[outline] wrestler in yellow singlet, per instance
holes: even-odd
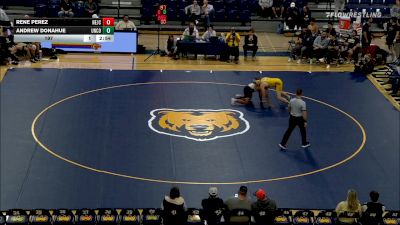
[[[290,99],[290,97],[287,93],[283,91],[283,83],[281,79],[279,78],[267,77],[263,77],[259,79],[256,79],[256,84],[260,86],[260,90],[261,94],[263,97],[268,99],[268,94],[266,90],[268,90],[268,88],[274,88],[276,91],[276,95],[277,99],[284,103],[288,104],[289,103],[288,99]],[[282,96],[282,95],[286,97],[285,98],[283,97]]]

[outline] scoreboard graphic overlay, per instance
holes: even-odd
[[[58,19],[53,18],[47,19],[34,19],[15,19],[14,22],[15,27],[14,34],[14,42],[41,42],[45,41],[50,42],[77,43],[81,42],[85,43],[114,42],[114,18],[90,19],[81,18],[67,19],[62,18]]]

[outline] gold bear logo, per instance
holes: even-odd
[[[245,120],[242,112],[236,110],[228,109],[213,110],[207,109],[157,109],[150,112],[151,117],[148,123],[149,127],[155,132],[172,136],[181,137],[197,141],[207,141],[214,140],[218,138],[231,136],[245,133],[249,128],[249,123]]]

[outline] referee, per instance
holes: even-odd
[[[310,146],[310,144],[307,140],[306,134],[307,118],[306,103],[301,99],[302,95],[302,89],[297,89],[296,92],[296,98],[291,99],[288,106],[290,114],[289,122],[289,126],[285,133],[279,146],[282,150],[286,150],[287,148],[286,144],[292,132],[296,126],[299,126],[300,131],[302,139],[302,143],[301,147],[306,148]]]

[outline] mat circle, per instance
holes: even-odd
[[[362,134],[362,141],[356,151],[346,158],[331,165],[315,170],[288,176],[267,179],[227,182],[204,182],[182,181],[164,180],[141,177],[124,174],[97,169],[71,160],[55,152],[41,142],[36,133],[36,125],[42,116],[51,109],[69,100],[93,93],[119,88],[157,84],[204,84],[234,86],[243,87],[244,85],[239,84],[216,82],[183,81],[172,81],[170,82],[155,82],[137,83],[118,85],[107,87],[91,90],[70,96],[60,100],[48,106],[39,113],[34,119],[31,126],[31,133],[36,143],[47,152],[55,157],[75,166],[95,172],[105,174],[136,180],[154,182],[160,183],[181,184],[211,185],[232,185],[256,183],[268,182],[292,179],[319,173],[334,168],[343,164],[354,158],[358,154],[361,152],[365,145],[367,139],[365,130],[361,123],[354,118],[353,116],[342,110],[334,106],[327,103],[304,95],[303,98],[310,100],[328,107],[341,113],[347,117],[356,124]]]

